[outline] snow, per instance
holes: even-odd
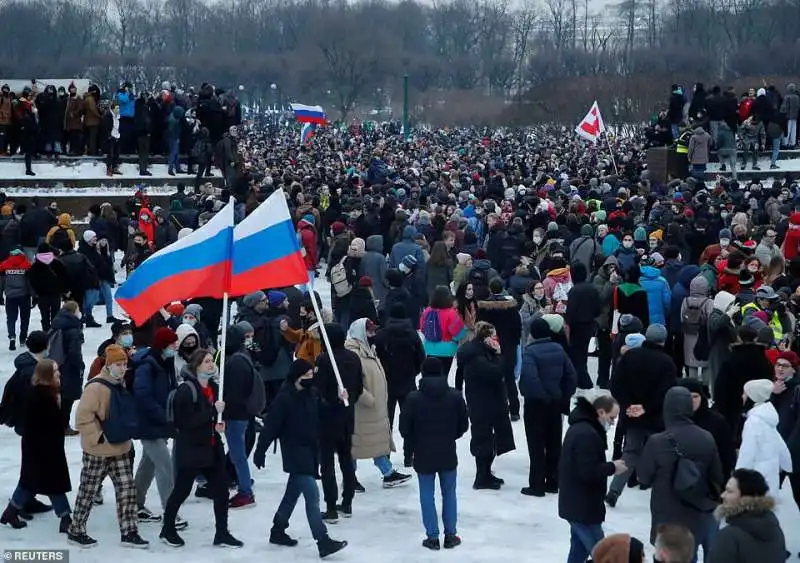
[[[63,186],[59,187],[15,188],[6,188],[2,191],[8,196],[15,197],[31,197],[36,196],[48,198],[83,197],[128,197],[134,195],[138,188],[135,186],[121,188],[113,187],[83,188],[70,188]],[[167,196],[176,192],[175,186],[148,186],[147,187],[148,194],[152,196]]]
[[[757,164],[760,169],[760,175],[782,178],[787,172],[796,173],[800,172],[800,158],[795,158],[777,161],[779,169],[775,170],[770,170],[771,159],[768,157],[758,157]],[[720,170],[721,163],[717,162],[712,162],[707,165],[706,173],[718,173]],[[741,163],[742,153],[739,151],[737,161],[737,171],[744,172],[741,168]],[[752,172],[752,160],[748,158],[746,172]]]
[[[329,560],[364,563],[377,559],[384,563],[429,562],[442,560],[481,563],[497,561],[531,561],[557,563],[565,562],[569,547],[569,525],[558,518],[557,496],[551,495],[541,499],[522,496],[519,491],[527,484],[529,464],[523,424],[514,423],[517,450],[497,459],[494,466],[496,474],[507,481],[501,491],[474,491],[471,486],[476,472],[467,435],[458,442],[459,465],[459,534],[465,543],[453,552],[429,552],[419,545],[424,536],[420,513],[416,480],[401,488],[382,490],[380,475],[370,462],[359,462],[358,477],[368,491],[355,497],[353,518],[328,527],[331,537],[349,541],[349,547]],[[108,478],[104,485],[105,505],[93,507],[86,531],[100,542],[98,547],[86,551],[67,544],[65,536],[57,533],[58,521],[52,513],[38,516],[23,530],[0,527],[0,548],[70,549],[74,563],[105,563],[122,554],[128,563],[147,563],[157,553],[161,563],[183,563],[189,555],[194,561],[222,563],[246,560],[318,561],[317,551],[307,525],[301,500],[287,530],[301,542],[297,548],[282,548],[267,543],[273,515],[283,494],[286,478],[281,468],[280,453],[273,455],[270,447],[265,471],[252,468],[258,505],[254,509],[230,512],[229,527],[233,534],[246,543],[242,550],[212,550],[214,528],[212,502],[190,496],[180,513],[191,525],[181,534],[188,546],[175,550],[158,542],[159,524],[141,524],[139,533],[152,544],[147,551],[124,550],[120,547],[113,488]],[[648,544],[650,521],[648,492],[627,488],[615,509],[609,509],[604,527],[606,534],[628,532]],[[0,427],[0,479],[9,498],[18,480],[20,457],[18,436],[8,427]],[[787,484],[780,493],[779,515],[784,530],[798,529],[800,519]],[[73,507],[81,468],[80,438],[67,438],[67,455],[71,472],[73,491],[68,496]],[[98,345],[110,335],[109,328],[86,329],[84,355],[87,366],[93,361]],[[13,372],[13,358],[21,352],[8,352],[4,343],[0,352],[0,384],[4,385]],[[153,511],[159,510],[159,499],[154,482],[146,503]],[[326,304],[330,302],[329,284],[321,282],[317,288]],[[800,549],[800,539],[787,533],[791,553]],[[33,311],[30,330],[40,328],[38,310]],[[393,460],[402,472],[402,454],[394,454]],[[105,319],[103,307],[96,308],[96,319]],[[395,445],[403,442],[395,430]],[[594,359],[590,370],[596,370]]]
[[[24,179],[29,181],[33,179],[69,180],[108,179],[106,164],[103,160],[88,160],[72,161],[64,160],[62,165],[57,165],[52,162],[34,162],[32,168],[36,175],[35,177],[28,177],[24,175],[25,170],[23,161],[13,160],[0,160],[0,179]],[[116,176],[112,179],[123,179],[140,178],[145,185],[148,180],[155,178],[160,179],[173,178],[168,173],[168,166],[164,164],[151,164],[148,169],[151,173],[152,177],[142,177],[138,175],[139,169],[138,164],[130,163],[121,163],[119,167],[122,175]],[[174,178],[193,178],[193,175],[179,175]],[[214,171],[214,175],[219,175],[218,171]]]

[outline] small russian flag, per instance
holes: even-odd
[[[327,118],[323,109],[321,106],[309,106],[302,104],[291,103],[290,106],[294,113],[296,121],[303,123],[314,123],[320,125],[325,125],[327,122]]]
[[[310,143],[313,134],[316,128],[316,124],[312,123],[304,123],[304,124],[301,130],[301,145],[306,145]]]

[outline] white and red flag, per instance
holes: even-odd
[[[599,107],[595,100],[587,114],[575,128],[576,134],[588,141],[595,143],[599,140],[601,133],[605,132],[605,127]]]

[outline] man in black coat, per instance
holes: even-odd
[[[629,350],[621,357],[611,383],[611,394],[619,401],[620,409],[624,413],[626,429],[624,450],[622,457],[629,469],[626,473],[618,475],[612,480],[606,500],[609,505],[614,507],[637,464],[640,455],[650,435],[661,430],[663,426],[662,408],[665,392],[677,383],[677,374],[675,365],[672,359],[664,350],[667,334],[666,328],[659,324],[654,324],[647,328],[646,340],[640,348]]]
[[[719,453],[723,475],[727,478],[734,470],[736,462],[736,450],[733,431],[722,414],[709,408],[706,393],[701,382],[692,378],[681,379],[679,385],[689,390],[692,396],[694,413],[693,420],[696,425],[708,431],[713,437]]]
[[[329,536],[319,510],[319,494],[316,483],[319,464],[319,416],[320,396],[314,388],[314,367],[308,362],[299,358],[292,365],[284,386],[268,411],[254,455],[254,464],[261,470],[265,465],[266,450],[272,442],[280,438],[283,469],[289,476],[285,493],[274,517],[270,537],[270,543],[290,547],[296,546],[298,542],[285,533],[300,494],[304,497],[307,518],[313,537],[317,541],[320,557],[324,557],[345,548],[348,543],[332,540]],[[350,400],[345,390],[336,398],[342,402]]]
[[[358,355],[344,347],[346,336],[342,327],[336,323],[328,323],[325,327],[332,350],[332,356],[338,368],[342,382],[348,394],[348,406],[338,400],[339,388],[331,360],[331,354],[325,349],[317,360],[317,372],[315,376],[315,385],[323,401],[320,407],[319,416],[320,468],[326,511],[322,518],[327,522],[336,522],[340,511],[345,518],[352,515],[352,501],[354,497],[355,470],[352,460],[352,437],[354,430],[354,406],[363,391],[363,376],[361,364]],[[334,454],[338,457],[343,479],[342,504],[337,506],[338,490],[334,462]]]
[[[462,542],[457,535],[457,509],[456,488],[458,459],[455,442],[467,431],[469,425],[466,405],[460,392],[450,388],[440,360],[430,357],[423,362],[419,390],[410,394],[400,418],[400,431],[405,443],[414,454],[414,468],[418,475],[422,516],[427,538],[423,542],[423,546],[432,549],[439,549],[439,529],[435,503],[435,481],[438,474],[442,493],[442,519],[444,526],[444,548],[454,548]]]
[[[402,412],[407,395],[416,389],[415,384],[416,377],[420,372],[426,355],[421,341],[415,329],[407,317],[405,307],[399,304],[394,304],[389,312],[389,318],[384,327],[376,333],[375,344],[377,354],[386,373],[388,392],[388,412],[390,427],[393,427],[396,406],[399,406]],[[404,455],[406,468],[411,466],[411,453],[404,443]]]
[[[677,386],[667,391],[663,405],[665,431],[652,435],[647,443],[637,466],[638,480],[642,486],[651,487],[651,543],[655,543],[657,528],[664,524],[678,524],[687,527],[695,537],[697,546],[702,545],[704,554],[708,554],[718,527],[713,513],[719,503],[719,496],[723,489],[725,482],[716,445],[711,434],[698,426],[692,420],[693,410],[691,394],[688,389]],[[676,450],[694,463],[699,473],[698,484],[679,496],[674,486],[675,468],[678,461]]]
[[[83,254],[71,249],[63,253],[59,258],[66,271],[66,277],[67,297],[76,302],[83,308],[87,291],[98,287],[98,278],[93,266],[87,257]],[[84,310],[84,324],[89,328],[96,328],[101,326]]]
[[[587,369],[589,344],[597,326],[595,319],[601,313],[601,304],[599,291],[589,278],[586,266],[581,262],[572,262],[571,275],[574,286],[569,290],[566,314],[566,322],[569,327],[571,359],[577,373],[578,386],[582,389],[591,389],[593,385]]]
[[[81,348],[84,341],[81,321],[78,317],[79,307],[75,301],[67,301],[53,320],[50,335],[50,347],[49,352],[50,358],[58,363],[61,376],[61,405],[64,422],[65,433],[70,437],[79,433],[70,427],[70,421],[73,403],[81,397],[83,386],[83,374],[85,367]],[[53,343],[61,341],[61,350],[53,350]]]
[[[24,213],[20,222],[20,244],[31,262],[33,262],[33,257],[40,242],[44,241],[48,231],[57,224],[57,219],[47,206],[40,204],[38,198],[34,197],[31,200],[29,209]]]
[[[521,490],[524,495],[542,497],[548,492],[557,493],[559,489],[558,468],[561,451],[562,423],[562,413],[568,412],[569,402],[576,388],[576,372],[562,346],[552,340],[549,326],[543,318],[533,320],[530,328],[531,342],[524,348],[519,387],[525,400],[524,419],[530,462],[529,485]]]
[[[559,517],[570,523],[571,545],[568,561],[586,561],[595,545],[604,537],[602,526],[606,513],[604,501],[608,476],[625,472],[626,467],[622,459],[611,462],[606,461],[607,437],[606,430],[617,421],[619,406],[614,398],[608,395],[601,395],[591,403],[585,398],[578,398],[575,409],[569,415],[569,427],[564,438],[562,453],[559,466],[559,479],[560,489],[558,501]]]

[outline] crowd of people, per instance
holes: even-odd
[[[120,155],[138,155],[139,176],[152,176],[148,168],[151,154],[167,157],[168,174],[196,174],[198,184],[204,175],[209,177],[212,163],[228,178],[233,178],[232,166],[237,149],[222,141],[230,129],[242,123],[242,107],[235,95],[208,84],[184,91],[166,80],[155,93],[145,89],[137,92],[131,82],[124,81],[116,92],[105,93],[94,83],[81,95],[73,81],[67,88],[48,85],[41,89],[35,80],[20,92],[12,92],[7,84],[0,87],[0,156],[24,153],[26,174],[33,177],[32,160],[38,154],[57,160],[61,155],[80,156],[106,156],[107,176],[119,175]],[[181,154],[186,156],[186,170],[181,164]]]
[[[737,169],[746,170],[749,161],[752,170],[759,171],[757,156],[760,150],[770,151],[770,170],[779,170],[778,160],[781,148],[797,149],[797,124],[800,113],[800,96],[794,83],[789,83],[783,93],[774,85],[752,88],[738,96],[732,86],[724,90],[718,85],[707,91],[702,83],[697,83],[690,97],[683,87],[676,84],[672,85],[668,105],[653,118],[647,133],[649,143],[654,146],[674,145],[678,153],[686,155],[691,174],[701,180],[711,157],[712,149],[716,150],[723,173],[730,172],[734,180],[737,176]],[[739,165],[738,154],[742,157]]]
[[[240,132],[237,173],[229,189],[178,190],[165,211],[140,190],[123,211],[105,203],[90,214],[89,230],[77,238],[64,215],[57,217],[50,206],[5,203],[2,258],[9,338],[17,337],[15,311],[45,302],[41,330],[29,331],[27,314],[20,314],[20,341],[27,345],[4,392],[2,419],[22,436],[21,478],[1,521],[19,529],[36,513],[54,510],[70,544],[94,546],[85,524],[107,474],[115,487],[122,543],[146,548],[138,523],[161,522],[160,540],[173,547],[184,546],[180,508],[196,484],[195,495],[213,500],[217,546],[242,546],[228,529],[227,511],[255,506],[251,467],[264,468],[268,447],[279,440],[287,488],[271,524],[270,543],[296,547],[286,530],[300,494],[304,497],[308,522],[322,558],[346,547],[330,538],[326,524],[353,516],[358,493],[366,491],[357,478],[356,460],[372,460],[387,487],[404,486],[417,473],[425,549],[456,548],[459,544],[456,475],[464,470],[455,443],[469,431],[476,494],[506,485],[493,469],[494,459],[517,449],[512,425],[522,424],[531,465],[524,497],[558,496],[558,515],[571,526],[569,563],[644,561],[643,541],[621,533],[604,538],[605,514],[623,502],[626,485],[650,489],[651,544],[660,563],[694,563],[701,547],[705,563],[783,562],[790,553],[774,507],[786,482],[800,508],[800,397],[797,317],[800,295],[800,192],[791,180],[743,184],[725,178],[711,185],[690,177],[663,185],[651,183],[644,156],[644,134],[593,146],[564,138],[559,129],[416,131],[408,141],[391,125],[322,129],[303,147],[292,130],[267,133],[257,121]],[[240,220],[277,188],[285,191],[307,270],[330,287],[330,308],[298,287],[270,288],[241,297],[229,324],[215,298],[169,303],[143,326],[106,315],[112,331],[87,372],[81,349],[83,330],[100,330],[92,314],[99,292],[111,307],[116,267],[132,271],[152,252],[202,226],[233,195]],[[65,436],[80,434],[83,468],[73,510],[65,495],[72,489],[64,452]],[[155,478],[163,513],[146,509],[146,492]],[[219,335],[226,330],[224,391],[219,394]],[[392,461],[394,427],[402,439],[402,470]],[[442,494],[440,527],[434,496],[437,476]],[[606,450],[608,432],[614,432],[610,462]],[[36,494],[50,495],[52,507],[34,499]]]

